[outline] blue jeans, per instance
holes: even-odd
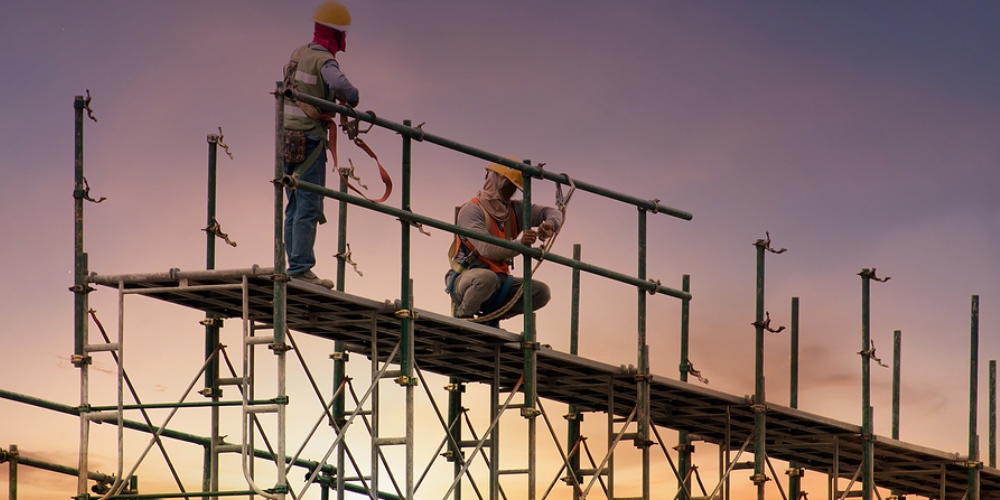
[[[285,209],[284,232],[284,240],[288,264],[287,274],[293,276],[300,275],[310,270],[316,263],[314,248],[316,236],[317,224],[324,222],[323,209],[324,196],[302,190],[286,189],[287,204]],[[317,158],[305,173],[300,176],[299,180],[325,187],[326,170],[326,155],[324,150]],[[321,137],[307,136],[305,153],[307,157],[321,144]],[[302,163],[287,163],[284,171],[290,176]]]

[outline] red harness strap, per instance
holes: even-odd
[[[335,168],[348,187],[365,199],[377,203],[387,200],[392,191],[392,183],[391,178],[388,173],[381,164],[373,150],[358,136],[356,132],[352,134],[345,115],[341,115],[340,125],[353,143],[367,153],[369,157],[375,160],[382,181],[385,187],[385,191],[381,198],[374,200],[370,199],[360,190],[350,183],[349,179],[342,173],[338,167],[337,138],[336,125],[328,113],[324,113],[318,119],[329,122],[331,126],[329,130],[329,140],[330,150],[332,154]]]

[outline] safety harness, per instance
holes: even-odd
[[[469,321],[480,323],[497,322],[523,297],[523,285],[519,287],[510,299],[504,302],[511,289],[513,278],[509,271],[512,260],[504,263],[506,274],[502,275],[496,271],[499,279],[503,280],[498,289],[481,307],[480,315],[474,318],[468,318]],[[449,251],[449,258],[453,272],[449,273],[446,290],[452,300],[452,309],[453,315],[461,298],[454,295],[454,284],[459,274],[469,269],[472,262],[477,259],[485,263],[495,262],[480,256],[468,240],[463,241],[457,234],[455,240]],[[565,225],[568,205],[576,188],[575,184],[568,174],[563,173],[570,188],[567,194],[563,194],[561,182],[556,184],[555,203],[562,216],[562,222],[551,237],[539,248],[542,255],[531,271],[534,275]],[[494,221],[479,203],[478,197],[471,200],[483,211],[489,233],[494,236],[501,237],[511,240],[517,235],[519,229],[514,210],[510,210],[514,224],[508,224],[502,234]],[[459,250],[465,244],[469,250],[462,261],[458,259]]]
[[[481,314],[487,314],[501,307],[513,284],[513,277],[510,272],[513,261],[498,261],[481,256],[470,240],[455,235],[455,239],[449,250],[449,259],[452,269],[447,279],[446,291],[451,297],[454,305],[462,301],[455,294],[455,283],[459,275],[474,267],[487,268],[495,273],[500,284],[494,293],[481,307]],[[476,205],[482,211],[489,235],[510,240],[517,235],[519,228],[515,212],[510,208],[511,219],[502,227],[483,208],[478,198],[472,198],[469,202]],[[476,262],[482,264],[477,266]]]
[[[375,161],[382,181],[386,189],[380,198],[372,200],[350,182],[350,178],[358,179],[354,174],[353,162],[347,175],[339,169],[339,161],[337,151],[337,124],[330,112],[320,110],[314,106],[296,99],[295,104],[311,119],[324,123],[328,131],[327,135],[320,144],[301,164],[292,175],[297,178],[306,172],[318,158],[321,153],[327,149],[331,152],[335,169],[344,180],[347,186],[367,200],[379,203],[388,199],[392,191],[392,183],[391,178],[380,162],[373,150],[359,136],[370,131],[374,123],[362,131],[359,125],[360,119],[356,111],[352,110],[354,117],[353,121],[343,114],[340,115],[339,126],[352,142]],[[295,78],[302,55],[309,49],[308,43],[296,49],[291,56],[289,64],[284,68],[284,87],[291,89],[296,88]],[[375,113],[369,110],[365,112],[375,118]],[[361,185],[366,190],[367,186]]]

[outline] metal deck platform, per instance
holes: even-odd
[[[512,388],[523,372],[523,355],[517,334],[418,309],[415,327],[415,359],[420,369],[470,382],[491,383],[497,368],[504,388]],[[90,275],[91,283],[116,288],[214,314],[225,319],[243,317],[243,275],[247,278],[250,317],[259,324],[270,324],[273,313],[272,299],[274,286],[270,269],[256,267],[244,270],[177,272],[114,276]],[[370,356],[372,331],[377,330],[378,352],[384,356],[400,339],[400,319],[395,316],[396,305],[355,296],[292,280],[287,285],[287,323],[290,329],[318,337],[346,342],[350,351]],[[825,474],[837,469],[839,477],[850,479],[858,469],[862,455],[861,427],[775,404],[767,404],[767,455]],[[738,450],[755,430],[751,398],[739,397],[680,381],[656,376],[652,377],[651,418],[656,425],[693,434],[710,443],[723,445],[728,437],[731,450]],[[635,379],[621,368],[542,347],[538,354],[538,396],[577,406],[583,411],[608,412],[628,417],[637,403]],[[874,476],[876,486],[930,498],[963,499],[970,476],[965,457],[876,436]],[[981,499],[1000,499],[1000,470],[986,467],[981,474]]]

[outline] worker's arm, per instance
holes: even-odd
[[[338,99],[345,102],[352,107],[358,106],[359,101],[359,93],[357,88],[355,88],[340,69],[339,64],[336,59],[332,59],[321,67],[321,73],[333,96]]]
[[[557,208],[536,204],[532,204],[531,209],[531,227],[537,228],[537,234],[540,239],[545,240],[554,234],[561,227],[563,220],[562,214]],[[524,204],[519,200],[514,200],[514,206],[519,219],[521,218],[521,208]]]
[[[466,203],[459,211],[457,222],[458,226],[476,231],[481,233],[488,234],[488,231],[482,209],[473,203]],[[489,259],[500,261],[507,260],[517,255],[516,251],[471,238],[469,239],[480,255]]]

